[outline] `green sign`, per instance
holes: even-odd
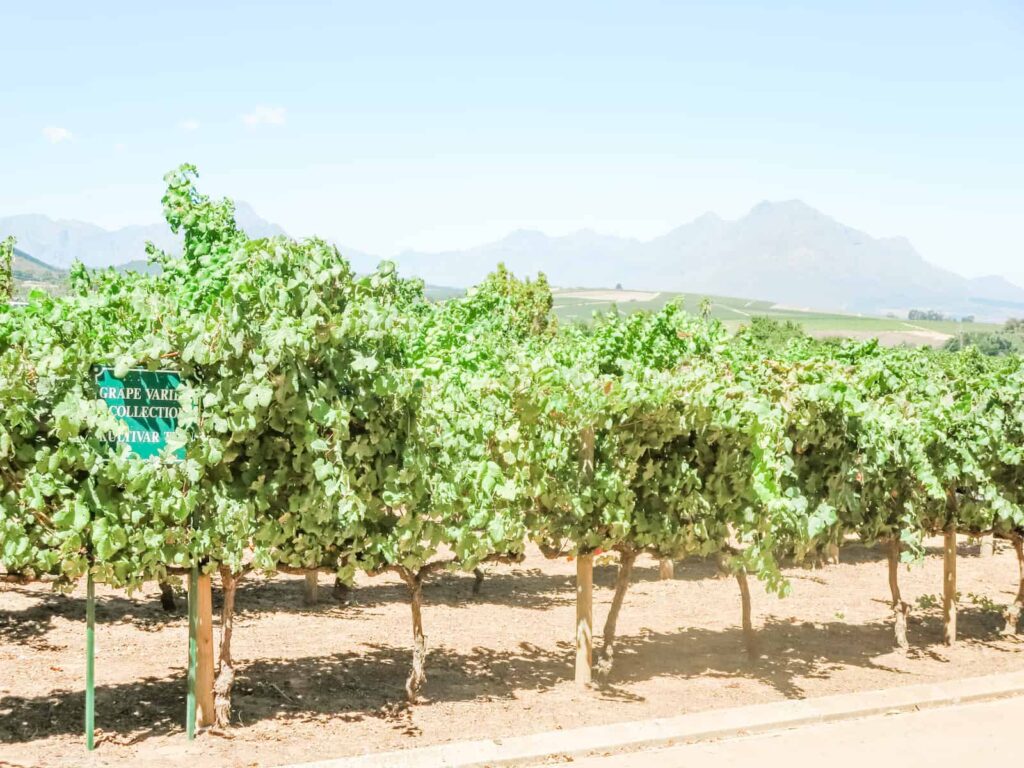
[[[105,401],[111,413],[127,426],[127,431],[109,437],[110,445],[127,444],[139,457],[146,458],[158,455],[167,444],[167,436],[177,429],[180,408],[177,391],[182,381],[178,373],[166,371],[131,370],[121,378],[115,377],[113,367],[98,367],[96,379],[100,398]],[[174,453],[179,458],[184,458],[184,449],[180,449]]]

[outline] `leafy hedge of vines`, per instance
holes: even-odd
[[[167,176],[166,219],[185,238],[182,256],[150,251],[157,276],[73,268],[68,296],[32,295],[26,306],[11,306],[0,290],[0,563],[10,575],[53,576],[69,587],[91,567],[98,580],[128,588],[199,561],[203,568],[331,568],[346,580],[357,570],[471,569],[487,559],[517,557],[531,539],[550,551],[628,550],[675,558],[722,553],[782,594],[787,588],[778,560],[855,532],[868,540],[899,538],[907,559],[920,554],[922,537],[953,525],[971,532],[1024,530],[1024,369],[1018,360],[793,338],[770,344],[753,332],[729,337],[716,321],[671,305],[654,314],[607,314],[588,326],[556,327],[546,280],[520,281],[502,268],[463,298],[431,304],[417,280],[405,280],[386,261],[371,275],[356,275],[337,249],[321,240],[248,239],[235,225],[231,201],[213,201],[196,191],[194,168],[185,166]],[[176,369],[183,376],[181,428],[171,448],[184,444],[187,457],[144,461],[110,449],[99,436],[118,427],[91,385],[93,365]],[[580,436],[594,433],[593,471],[580,470]]]

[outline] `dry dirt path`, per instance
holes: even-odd
[[[573,761],[574,768],[703,768],[747,768],[753,766],[826,765],[830,768],[860,768],[873,759],[882,765],[898,765],[902,768],[960,768],[967,765],[1013,763],[1018,750],[1020,725],[1024,720],[1024,697],[827,724],[807,726],[770,734]]]

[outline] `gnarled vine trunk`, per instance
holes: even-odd
[[[219,669],[214,685],[214,709],[217,727],[226,727],[230,724],[231,708],[231,697],[235,674],[231,651],[235,599],[237,586],[242,576],[236,577],[229,568],[222,566],[219,570],[221,576],[223,592],[223,603],[221,611],[221,639],[219,653]]]
[[[957,615],[958,607],[957,584],[957,529],[956,522],[959,509],[955,486],[947,490],[946,510],[947,520],[944,530],[943,563],[943,639],[945,645],[952,646],[957,642]]]
[[[603,630],[603,642],[601,656],[597,665],[598,674],[607,675],[611,672],[614,660],[614,650],[617,622],[631,578],[633,566],[636,558],[636,553],[631,550],[621,550],[613,600]]]
[[[1017,634],[1021,616],[1024,611],[1024,537],[1015,534],[1012,539],[1012,544],[1017,557],[1019,573],[1018,590],[1015,601],[1007,610],[1005,616],[1006,624],[1003,631],[1003,635],[1013,635]]]
[[[832,541],[827,545],[826,554],[827,563],[834,565],[838,565],[840,561],[840,546],[838,542]]]
[[[956,643],[957,635],[957,614],[958,608],[957,585],[957,576],[956,527],[954,523],[950,523],[944,533],[943,606],[943,643],[949,647]]]
[[[995,538],[994,534],[987,534],[979,538],[979,557],[985,558],[992,557],[996,552]]]
[[[332,590],[332,594],[335,600],[347,604],[351,598],[351,589],[340,577],[336,577],[334,583]]]
[[[161,594],[160,599],[163,610],[167,612],[174,612],[177,607],[174,592],[170,583],[165,581],[160,581],[159,586]]]
[[[401,569],[400,574],[405,581],[410,591],[413,632],[413,649],[412,666],[406,682],[407,701],[411,704],[416,703],[420,691],[426,680],[425,665],[427,651],[422,619],[422,574]]]
[[[753,659],[758,657],[759,651],[757,636],[753,628],[751,598],[746,570],[739,569],[734,572],[741,593],[742,615],[742,628],[746,650],[749,658]]]
[[[901,546],[898,538],[894,538],[889,543],[887,548],[888,560],[888,576],[891,595],[891,604],[894,620],[894,631],[895,643],[898,648],[905,650],[909,647],[907,636],[907,627],[910,605],[902,600],[898,577]]]
[[[674,578],[674,561],[671,559],[665,558],[659,560],[659,579],[664,580],[670,580]]]
[[[304,575],[303,590],[303,605],[310,606],[318,604],[318,572],[314,570],[308,572]]]
[[[753,627],[751,598],[746,568],[735,567],[730,563],[729,552],[735,553],[734,545],[730,544],[728,549],[719,552],[717,557],[718,575],[722,579],[732,574],[736,580],[740,591],[741,601],[741,624],[745,647],[748,655],[752,659],[758,657],[760,653],[759,643]]]

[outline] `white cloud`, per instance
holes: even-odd
[[[71,131],[63,127],[47,126],[42,129],[43,136],[51,143],[56,144],[73,139],[73,135]]]
[[[179,125],[181,129],[187,132],[192,132],[198,130],[200,126],[200,122],[193,118],[182,120]]]
[[[285,123],[286,119],[286,111],[284,107],[257,106],[253,111],[242,115],[242,121],[247,125],[253,126],[262,124],[273,125],[281,125]]]

